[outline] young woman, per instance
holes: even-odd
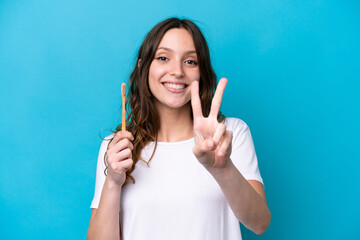
[[[130,108],[127,127],[128,131],[120,131],[121,126],[117,126],[117,131],[105,139],[100,148],[97,170],[95,195],[91,205],[92,211],[88,235],[88,239],[115,239],[134,240],[154,239],[209,240],[228,240],[241,239],[239,221],[258,235],[264,233],[270,223],[270,212],[267,206],[262,179],[259,172],[257,160],[250,132],[246,124],[239,119],[224,117],[219,111],[227,79],[222,78],[216,88],[216,76],[211,66],[209,52],[206,41],[197,26],[191,21],[171,18],[159,23],[149,32],[139,50],[137,63],[130,77],[130,91],[127,97],[127,103]]]

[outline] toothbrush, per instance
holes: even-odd
[[[125,131],[126,130],[126,126],[125,111],[125,104],[126,88],[126,84],[124,83],[122,83],[121,87],[122,103],[122,131]]]

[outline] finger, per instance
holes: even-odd
[[[222,140],[219,147],[218,146],[217,155],[220,157],[224,157],[222,156],[229,155],[231,153],[232,143],[232,132],[230,131],[226,131]]]
[[[215,94],[213,98],[211,106],[211,110],[209,116],[216,118],[219,112],[221,104],[224,91],[228,81],[226,78],[222,78],[219,82],[216,89]]]
[[[122,161],[128,158],[132,158],[132,154],[130,149],[128,148],[125,149],[117,153],[112,154],[108,155],[108,160],[107,160],[110,165],[112,165]]]
[[[127,159],[123,161],[122,160],[123,166],[125,171],[131,168],[133,164],[133,159],[129,158],[130,159]]]
[[[122,150],[126,148],[128,148],[132,150],[133,150],[133,145],[131,141],[127,138],[124,138],[122,139],[110,148],[109,148],[107,152],[108,154],[120,152]]]
[[[194,155],[199,158],[200,157],[202,157],[205,153],[209,151],[214,150],[214,146],[215,146],[212,140],[210,139],[205,141],[204,141],[194,146],[193,151]]]
[[[129,158],[130,159],[124,159],[126,160],[119,162],[121,163],[114,164],[113,171],[117,173],[123,173],[125,172],[132,167],[133,163],[133,160]]]
[[[132,141],[134,140],[134,138],[131,132],[127,131],[117,131],[119,132],[115,133],[114,137],[111,141],[108,146],[108,149],[114,145],[122,139],[125,138],[127,138]]]
[[[194,80],[191,86],[191,102],[193,113],[194,119],[197,118],[204,116],[202,114],[202,112],[201,103],[199,95],[199,82]]]
[[[120,161],[122,161],[128,158],[132,158],[132,151],[128,148],[125,149],[115,154],[115,160],[119,162]]]
[[[213,139],[214,144],[217,146],[219,143],[221,139],[226,131],[226,127],[223,123],[219,123],[217,127],[214,134],[212,139]]]

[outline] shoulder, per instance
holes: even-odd
[[[102,142],[101,145],[101,150],[103,150],[107,149],[107,147],[110,142],[114,137],[115,134],[114,133],[107,136],[105,138],[104,137]]]
[[[114,138],[115,134],[116,133],[113,133],[109,135],[104,138],[104,140],[108,141]]]
[[[243,131],[247,129],[248,129],[248,125],[242,120],[237,118],[230,117],[226,117],[224,122],[225,126],[226,126],[227,130],[234,132]]]

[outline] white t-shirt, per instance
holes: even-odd
[[[155,154],[148,167],[143,161],[138,161],[132,175],[135,179],[136,184],[128,183],[123,187],[121,197],[121,220],[122,236],[124,240],[142,240],[146,239],[163,240],[236,240],[241,239],[240,225],[229,206],[223,193],[218,184],[208,171],[200,164],[193,154],[194,138],[179,142],[158,142]],[[233,132],[232,152],[230,157],[237,168],[247,180],[256,180],[263,183],[259,170],[255,150],[249,128],[242,120],[234,118],[226,118],[225,124],[228,130]],[[95,195],[90,208],[98,208],[102,189],[105,180],[104,171],[104,156],[109,141],[104,141],[101,146],[98,159],[96,180]],[[150,158],[155,144],[152,142],[143,149],[141,155],[146,161]]]

